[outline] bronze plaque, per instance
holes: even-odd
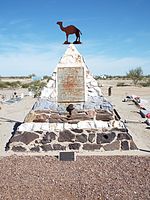
[[[85,100],[85,88],[84,67],[58,67],[57,70],[57,99],[58,103],[62,103],[77,102],[84,102]]]

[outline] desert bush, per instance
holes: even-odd
[[[138,85],[137,84],[141,79],[142,81],[143,75],[143,71],[141,67],[136,67],[138,68],[132,69],[127,73],[127,77],[131,79],[132,80],[133,80],[134,85]]]
[[[21,87],[21,82],[19,81],[15,81],[11,82],[7,81],[0,81],[0,88],[16,88]]]
[[[0,88],[2,89],[3,88],[7,88],[9,86],[5,83],[7,82],[0,81]]]
[[[35,97],[36,97],[40,96],[42,88],[47,85],[46,84],[45,82],[42,82],[38,80],[39,81],[34,81],[29,84],[28,90],[33,92]]]
[[[22,88],[29,88],[32,82],[28,83],[23,83],[21,84]]]

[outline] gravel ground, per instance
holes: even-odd
[[[150,199],[150,157],[146,156],[145,157],[133,156],[89,156],[85,157],[83,156],[77,157],[77,161],[73,162],[67,161],[58,161],[56,157],[42,156],[12,156],[8,157],[0,157],[0,200],[39,200],[106,200],[104,199],[113,200],[146,200]]]

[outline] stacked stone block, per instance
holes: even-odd
[[[105,130],[99,129],[66,129],[59,131],[47,131],[25,132],[27,131],[21,132],[16,132],[14,136],[10,139],[9,144],[9,149],[10,151],[19,152],[40,152],[63,151],[74,151],[78,152],[91,151],[102,151],[125,150],[133,150],[137,149],[137,148],[133,141],[131,136],[127,133],[125,129],[119,129],[116,128],[108,130],[104,129]]]

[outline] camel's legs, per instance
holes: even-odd
[[[80,32],[76,33],[76,42],[79,41],[80,43],[80,33],[78,33]]]
[[[68,43],[68,34],[66,34],[66,40]]]

